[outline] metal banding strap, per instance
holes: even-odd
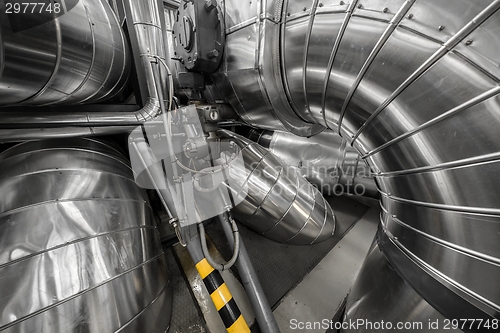
[[[250,333],[250,330],[233,297],[232,296],[219,271],[215,270],[208,262],[206,257],[196,264],[196,268],[202,279],[220,316],[225,326],[228,333]]]
[[[391,265],[404,279],[409,284],[430,304],[448,319],[476,318],[485,321],[494,319],[484,312],[441,283],[425,271],[414,262],[397,247],[384,230],[382,224],[379,228],[377,235],[379,245]],[[463,332],[482,332],[486,330],[485,328],[478,330],[468,330],[466,326]]]

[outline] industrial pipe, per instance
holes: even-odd
[[[333,1],[284,1],[271,1],[261,6],[226,0],[227,44],[226,65],[212,75],[217,88],[227,94],[227,100],[245,121],[254,126],[277,131],[287,126],[280,119],[290,117],[292,109],[298,124],[318,124],[339,132],[365,159],[376,176],[382,199],[382,229],[378,237],[378,244],[394,269],[416,291],[412,296],[425,298],[423,302],[449,319],[485,319],[500,318],[500,246],[498,241],[500,208],[498,198],[500,159],[500,143],[498,136],[500,101],[500,61],[498,50],[500,46],[500,1],[433,0],[401,0],[382,2],[373,0]],[[357,319],[365,308],[381,320],[388,319],[384,311],[362,297],[355,303],[358,311],[347,309],[348,319]],[[276,95],[269,93],[276,88],[285,91],[289,105],[285,108],[279,107]],[[387,302],[398,303],[398,294],[385,285]],[[290,131],[303,136],[303,129],[287,127]],[[398,321],[410,320],[402,313]]]
[[[332,237],[335,229],[335,216],[330,206],[319,191],[309,183],[293,169],[286,166],[269,151],[241,136],[226,130],[218,130],[217,135],[221,137],[221,142],[233,142],[240,147],[244,163],[244,171],[230,168],[227,174],[229,186],[234,200],[240,202],[233,210],[235,218],[240,222],[266,237],[279,242],[297,245],[302,245],[318,243]]]
[[[118,132],[116,127],[121,127],[122,132],[128,132],[131,126],[138,126],[158,116],[161,110],[160,103],[165,103],[159,99],[157,85],[164,89],[162,83],[155,80],[154,71],[165,73],[166,69],[160,66],[165,56],[163,44],[157,41],[163,40],[158,4],[156,0],[142,1],[128,1],[124,2],[130,13],[129,24],[133,24],[137,37],[137,47],[139,54],[134,56],[140,57],[147,85],[148,97],[143,108],[134,112],[82,112],[56,112],[42,113],[35,110],[26,112],[0,112],[0,126],[9,129],[0,129],[0,137],[6,138],[12,133],[11,129],[39,128],[32,131],[26,131],[26,137],[20,134],[14,135],[18,139],[40,139],[62,135],[66,137],[88,135],[99,135]],[[45,100],[44,104],[53,105],[58,103],[57,99]],[[58,18],[61,20],[72,12],[72,11]],[[43,32],[46,26],[37,29]],[[10,51],[15,54],[16,48]],[[27,85],[24,78],[22,84]],[[26,31],[31,33],[32,28]],[[61,26],[63,32],[65,26]],[[24,74],[23,78],[29,77]],[[104,3],[105,7],[110,5]],[[101,0],[91,0],[101,2]],[[120,29],[120,34],[124,33]]]
[[[240,277],[256,317],[256,320],[262,333],[279,333],[280,331],[268,301],[263,290],[256,272],[243,242],[241,241],[240,254],[236,263]],[[234,233],[231,227],[234,223],[231,213],[228,212],[218,216],[230,247],[235,248],[236,237],[240,237],[240,235]]]
[[[7,4],[1,5],[6,7],[2,9],[0,54],[2,58],[0,69],[0,105],[44,105],[94,103],[108,99],[120,92],[127,82],[130,69],[130,55],[123,32],[114,12],[107,1],[99,0],[80,0],[67,3],[52,4],[53,9],[42,6],[25,8],[18,14],[12,7],[10,14]]]
[[[321,191],[324,195],[331,196],[344,194],[362,196],[379,199],[379,194],[375,180],[369,167],[354,148],[350,147],[347,141],[331,130],[326,130],[312,137],[301,137],[288,132],[250,129],[245,131],[248,138],[267,148],[277,157],[286,164],[294,168],[306,179]]]
[[[0,272],[0,332],[97,332],[101,333],[124,332],[165,332],[169,325],[172,301],[164,255],[152,210],[144,190],[140,189],[134,180],[133,173],[125,157],[110,145],[89,139],[56,139],[26,142],[0,153]]]
[[[210,265],[205,257],[201,242],[201,235],[198,233],[196,224],[188,227],[186,242],[186,247],[204,284],[211,299],[228,333],[236,332],[240,333],[250,333],[250,329],[237,304],[223,278],[220,272]]]

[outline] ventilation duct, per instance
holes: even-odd
[[[347,141],[331,130],[326,130],[310,138],[297,136],[289,132],[249,129],[245,136],[266,148],[287,165],[293,167],[305,178],[324,194],[329,196],[346,194],[379,198],[377,186],[370,169],[354,148],[348,145]]]
[[[127,161],[115,148],[97,141],[77,139],[26,142],[16,146],[0,154],[0,244],[0,332],[46,332],[63,333],[84,331],[89,332],[165,332],[169,324],[172,296],[169,289],[164,256],[158,232],[154,224],[153,213],[144,191],[137,186]]]
[[[31,105],[95,103],[111,98],[123,88],[128,78],[130,66],[130,57],[121,27],[107,1],[97,0],[79,0],[67,2],[75,7],[67,8],[65,3],[54,5],[54,9],[51,13],[45,12],[47,8],[38,6],[34,15],[29,12],[36,10],[30,6],[27,10],[28,14],[14,14],[6,14],[1,24],[1,40],[0,105]],[[57,7],[61,13],[67,9],[68,13],[56,15]],[[44,15],[48,15],[46,23],[38,22],[43,20]],[[49,18],[52,14],[56,18]]]
[[[302,135],[317,124],[339,132],[367,161],[376,177],[381,191],[383,213],[378,243],[389,262],[411,287],[432,306],[448,318],[500,318],[500,290],[498,282],[500,271],[498,177],[500,167],[498,131],[500,106],[500,60],[498,50],[500,46],[500,1],[484,0],[477,1],[457,0],[450,1],[412,0],[383,1],[367,0],[345,2],[309,0],[305,1],[285,1],[282,10],[280,1],[242,3],[237,1],[226,1],[227,52],[224,66],[213,77],[218,89],[229,96],[227,100],[245,121],[252,125],[269,129],[284,129]],[[357,304],[358,309],[374,306],[362,297]],[[396,304],[399,296],[388,289],[385,294]],[[286,120],[292,117],[302,128],[288,126]],[[285,102],[281,93],[271,93],[276,90],[285,92]],[[386,319],[381,309],[379,319]]]
[[[132,42],[138,65],[142,67],[147,87],[147,99],[143,108],[134,112],[101,112],[97,109],[91,112],[39,111],[35,108],[31,111],[13,112],[0,112],[0,142],[64,137],[92,136],[130,132],[136,127],[157,116],[161,110],[160,102],[163,98],[165,87],[159,79],[166,77],[166,71],[159,66],[166,56],[163,43],[156,42],[163,40],[158,2],[154,0],[140,1],[127,0],[123,2],[129,15],[128,22],[133,25],[133,32],[136,38]],[[90,33],[109,20],[111,32],[107,35],[103,30],[102,41],[107,47],[117,48],[113,52],[118,54],[127,50],[123,44],[123,32],[119,26],[117,31],[113,28],[118,24],[108,4],[103,0],[86,0],[79,2],[72,10],[56,19],[41,26],[16,33],[29,36],[19,39],[14,47],[3,50],[5,59],[16,58],[20,63],[13,67],[18,71],[14,76],[21,94],[28,90],[23,88],[32,84],[25,78],[32,77],[24,72],[23,66],[35,71],[27,65],[32,58],[52,55],[53,51],[43,49],[41,34],[50,34],[52,25],[58,25],[57,36],[67,34],[74,39],[74,43],[63,44],[58,48],[58,52],[67,52],[79,57],[80,48],[90,49],[94,48],[94,57],[101,53],[97,51],[99,38],[92,44],[85,36]],[[96,90],[84,89],[80,93],[89,93],[93,96],[105,96],[107,84],[102,86],[91,84],[91,81],[98,78],[97,72],[86,79],[72,74],[72,70],[59,72],[57,65],[54,69],[55,76],[60,77],[66,90],[72,86],[67,83],[80,79],[85,82],[79,89],[89,86]],[[107,82],[120,67],[115,63],[120,59],[110,58],[104,67],[110,70],[110,75],[106,77]],[[99,101],[94,99],[75,100],[70,92],[63,89],[61,93],[68,98],[63,100],[71,104],[83,102],[87,103]],[[86,26],[83,22],[91,22],[105,13],[109,16],[92,26],[92,31],[87,33]],[[49,94],[42,104],[55,105],[62,101],[54,97],[58,94]],[[19,50],[30,50],[35,48],[31,55],[19,58]],[[101,59],[96,57],[89,65],[93,69]],[[92,3],[93,7],[85,11],[88,1]],[[1,35],[11,36],[4,28]],[[9,80],[8,72],[4,72],[5,80]],[[31,46],[31,39],[38,41]],[[14,103],[18,99],[2,103]],[[5,89],[10,89],[8,82]],[[9,93],[1,95],[9,97]],[[76,27],[75,22],[81,22]],[[101,11],[97,8],[106,8]]]
[[[242,202],[233,209],[234,216],[237,220],[266,237],[279,242],[296,245],[302,245],[318,243],[332,237],[335,229],[335,216],[330,206],[319,191],[309,183],[294,169],[288,167],[266,149],[241,136],[225,130],[220,130],[216,133],[223,138],[222,142],[233,142],[240,148],[244,163],[244,170],[229,169],[228,176],[229,184],[238,184],[237,188],[232,188],[233,196]]]

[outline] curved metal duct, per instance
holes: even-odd
[[[320,190],[324,194],[329,196],[347,194],[379,198],[377,186],[370,169],[366,163],[360,156],[356,150],[348,145],[347,141],[331,130],[326,130],[312,137],[300,137],[288,132],[250,129],[247,134],[249,138],[266,148],[287,165],[296,169],[298,173]]]
[[[378,240],[385,255],[401,276],[430,304],[448,318],[500,318],[500,251],[498,237],[500,230],[497,172],[500,168],[500,142],[498,136],[500,101],[500,60],[498,50],[500,46],[500,1],[362,0],[348,2],[310,0],[306,1],[289,1],[284,5],[282,19],[268,15],[256,25],[252,20],[236,22],[228,29],[227,75],[232,86],[221,80],[217,81],[218,89],[234,96],[229,100],[241,114],[243,101],[258,106],[268,102],[259,89],[254,94],[250,79],[231,79],[246,72],[236,64],[250,64],[237,53],[237,49],[248,50],[258,44],[261,56],[280,28],[281,46],[261,59],[274,63],[273,71],[282,68],[282,80],[265,80],[266,85],[282,85],[288,88],[288,97],[298,118],[338,130],[367,161],[375,174],[381,191],[384,212]],[[253,117],[249,116],[244,119],[253,125],[268,128],[273,124],[271,116]],[[249,10],[230,0],[226,17],[235,18],[235,14]],[[254,14],[268,13],[268,8],[255,8]],[[272,118],[284,111],[274,107]],[[358,307],[371,305],[362,298]],[[395,303],[398,296],[388,291]],[[278,7],[279,1],[272,1],[272,6]],[[229,68],[236,70],[229,75]]]
[[[280,43],[284,42],[280,37],[280,25],[282,6],[282,0],[276,1],[251,1],[243,3],[236,1],[225,1],[226,48],[224,54],[224,62],[219,71],[211,75],[212,79],[222,96],[228,96],[229,101],[239,116],[249,124],[255,124],[264,129],[281,130],[287,130],[303,136],[315,135],[325,128],[321,125],[310,122],[306,119],[299,117],[285,94],[286,88],[281,81],[283,77],[280,60]]]
[[[327,195],[334,195],[349,194],[379,198],[377,186],[369,167],[354,148],[350,147],[347,141],[331,130],[326,130],[310,138],[296,136],[289,132],[275,131],[268,149],[285,163],[296,168],[300,174],[313,184],[323,193]]]
[[[121,90],[127,81],[130,65],[130,58],[123,32],[113,11],[106,0],[80,0],[75,2],[75,6],[66,13],[40,24],[44,14],[5,14],[6,18],[1,20],[0,81],[0,105],[42,105],[90,103],[100,102],[113,96]],[[16,15],[23,15],[19,22],[11,17]],[[61,11],[66,10],[61,4]]]
[[[140,332],[164,332],[169,325],[172,295],[168,287],[164,255],[149,203],[144,191],[137,186],[127,161],[115,148],[97,141],[75,139],[29,142],[15,146],[0,155],[0,264],[0,332]]]
[[[335,229],[335,216],[330,206],[319,191],[298,174],[296,170],[286,166],[270,152],[257,144],[227,130],[220,130],[216,133],[229,142],[234,142],[240,147],[244,163],[244,170],[229,168],[228,176],[229,184],[238,184],[237,188],[233,188],[233,197],[245,196],[233,210],[236,219],[250,228],[270,239],[283,243],[298,245],[304,245],[317,243],[332,237]]]

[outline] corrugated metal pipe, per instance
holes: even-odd
[[[297,245],[302,245],[318,243],[332,237],[335,230],[335,216],[330,206],[319,191],[306,180],[294,169],[287,166],[266,149],[255,143],[241,136],[226,130],[219,130],[217,133],[222,142],[233,142],[241,149],[245,171],[228,173],[229,184],[239,184],[236,188],[232,188],[233,196],[243,201],[232,210],[237,220],[266,237],[279,242]]]

